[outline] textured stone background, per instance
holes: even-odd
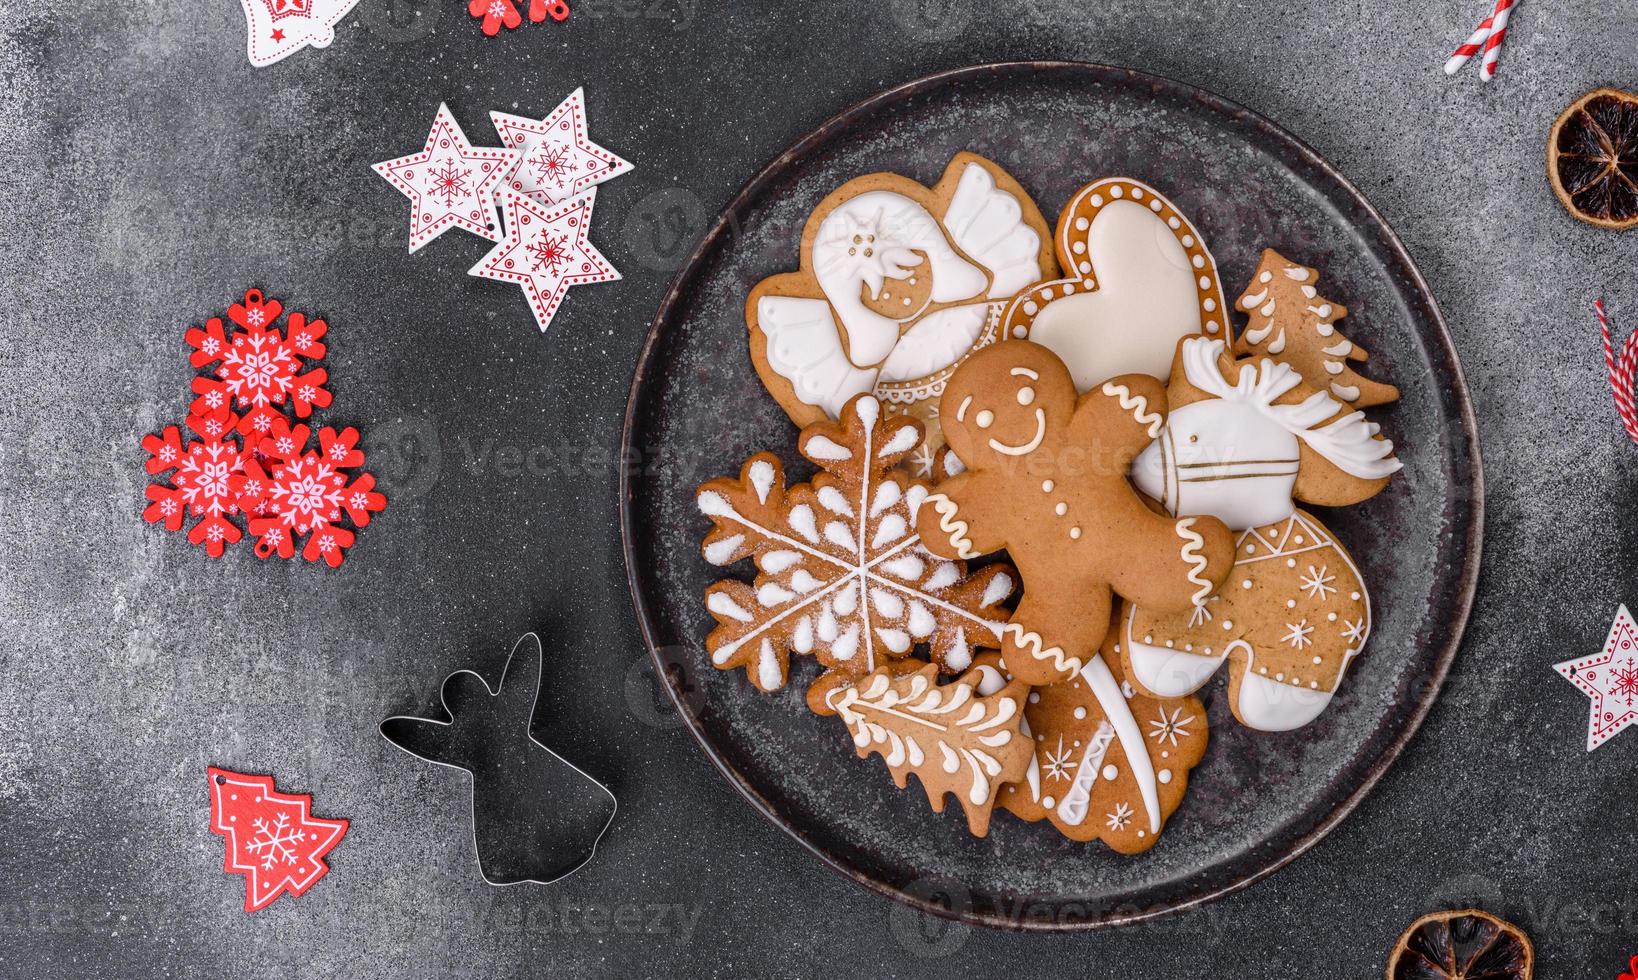
[[[1617,5],[1524,1],[1496,83],[1438,73],[1445,52],[1484,12],[1476,1],[1292,4],[898,0],[756,7],[680,0],[580,0],[570,21],[485,40],[453,0],[364,0],[330,48],[251,70],[237,6],[158,0],[105,6],[10,0],[0,14],[0,548],[0,672],[0,973],[13,976],[432,975],[876,975],[1373,976],[1401,927],[1429,907],[1476,900],[1531,930],[1547,976],[1612,977],[1638,949],[1633,819],[1638,734],[1585,754],[1586,701],[1547,666],[1598,647],[1617,602],[1638,602],[1638,453],[1613,422],[1587,303],[1602,292],[1622,322],[1638,326],[1638,240],[1579,226],[1556,205],[1541,174],[1545,131],[1561,105],[1593,85],[1635,83],[1638,23]],[[891,84],[966,63],[1039,56],[1125,63],[1206,87],[1269,115],[1337,164],[1385,214],[1431,283],[1460,349],[1478,411],[1488,482],[1486,567],[1461,658],[1426,726],[1369,800],[1319,847],[1262,884],[1189,915],[1127,930],[1059,939],[975,931],[922,918],[833,876],[737,797],[662,705],[632,623],[616,532],[616,447],[630,369],[671,270],[743,179],[830,114]],[[180,332],[253,284],[331,322],[332,422],[361,424],[395,497],[342,573],[257,561],[243,549],[216,563],[142,524],[139,435],[182,416],[188,378]],[[366,166],[418,146],[441,99],[477,138],[490,108],[540,113],[585,83],[595,136],[638,165],[599,195],[594,237],[628,278],[575,291],[544,338],[515,289],[464,276],[485,245],[456,232],[406,257],[403,201]],[[375,734],[380,717],[430,706],[442,675],[464,665],[498,671],[512,636],[534,627],[550,637],[538,735],[616,789],[622,813],[589,872],[552,887],[488,888],[475,874],[461,777],[409,761]],[[321,887],[246,918],[240,880],[220,874],[221,842],[206,831],[206,764],[268,771],[355,824]]]

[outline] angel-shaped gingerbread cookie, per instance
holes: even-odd
[[[799,426],[839,417],[845,405],[861,394],[874,393],[892,412],[907,414],[924,423],[925,441],[913,458],[918,476],[928,476],[943,441],[935,407],[951,371],[968,353],[998,340],[1002,306],[1023,286],[1057,274],[1046,220],[1021,186],[998,165],[974,153],[956,154],[932,189],[899,174],[877,173],[851,179],[827,196],[810,215],[802,234],[799,270],[763,278],[747,297],[745,313],[754,365],[772,395]]]
[[[1173,518],[1150,511],[1126,479],[1131,460],[1161,432],[1166,393],[1155,379],[1133,375],[1112,379],[1079,398],[1065,364],[1043,345],[1009,340],[975,353],[954,374],[940,404],[950,448],[967,470],[938,485],[922,506],[918,523],[926,548],[942,557],[966,559],[1007,548],[1024,580],[1025,594],[1005,631],[1003,655],[1010,672],[1035,686],[1070,678],[1093,661],[1109,625],[1113,592],[1155,609],[1186,610],[1210,596],[1232,565],[1232,539],[1224,524],[1212,517]]]
[[[1169,393],[1170,415],[1159,439],[1136,458],[1132,476],[1138,486],[1176,516],[1213,515],[1236,531],[1235,563],[1221,592],[1191,611],[1162,611],[1136,599],[1123,614],[1122,655],[1128,677],[1143,691],[1162,697],[1182,697],[1200,688],[1227,659],[1233,663],[1229,692],[1232,711],[1243,724],[1259,730],[1284,731],[1308,724],[1329,704],[1351,660],[1362,651],[1371,626],[1368,589],[1347,550],[1316,517],[1296,508],[1295,500],[1329,507],[1356,503],[1378,494],[1401,465],[1378,426],[1297,374],[1290,366],[1263,356],[1233,360],[1221,339],[1198,337],[1179,342]]]

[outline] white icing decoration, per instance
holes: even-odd
[[[1157,437],[1165,420],[1158,412],[1150,412],[1146,398],[1132,394],[1128,386],[1111,382],[1103,385],[1102,392],[1107,396],[1116,397],[1121,408],[1131,413],[1135,421],[1145,426],[1151,439]]]
[[[1042,307],[1032,321],[1029,338],[1055,351],[1068,365],[1078,390],[1084,393],[1114,376],[1139,372],[1165,381],[1178,339],[1202,330],[1199,296],[1190,260],[1173,230],[1147,207],[1118,199],[1099,210],[1085,233],[1088,257],[1098,285],[1096,291],[1080,292]]]
[[[1217,363],[1225,344],[1219,339],[1197,338],[1183,344],[1183,364],[1188,382],[1216,398],[1255,408],[1263,416],[1295,436],[1343,471],[1362,479],[1380,479],[1400,470],[1403,466],[1392,454],[1392,441],[1376,439],[1364,414],[1357,411],[1321,426],[1322,422],[1346,410],[1328,393],[1320,390],[1296,405],[1276,404],[1276,400],[1301,382],[1300,376],[1287,365],[1264,359],[1254,365],[1241,365],[1238,380],[1232,385],[1224,379]]]
[[[838,417],[849,398],[872,390],[877,383],[878,371],[855,366],[848,358],[828,303],[820,299],[783,296],[766,296],[758,300],[758,326],[765,338],[767,362],[775,373],[790,382],[798,400],[821,408],[830,417]]]
[[[803,447],[805,454],[816,460],[829,461],[844,461],[851,458],[852,451],[821,434],[817,434],[810,437]]]
[[[877,458],[885,458],[899,453],[906,452],[915,447],[919,440],[918,431],[914,426],[907,425],[900,428],[890,439],[883,443],[877,454]]]
[[[783,685],[783,674],[773,647],[767,639],[763,639],[760,648],[758,664],[758,686],[765,690],[776,690]]]
[[[1092,787],[1107,751],[1116,736],[1114,728],[1106,721],[1101,722],[1087,743],[1080,761],[1074,765],[1072,782],[1056,809],[1057,817],[1068,826],[1080,826],[1087,816]]]
[[[816,496],[819,502],[831,512],[848,517],[855,517],[854,513],[844,494],[833,486],[821,487]]]
[[[1319,681],[1278,673],[1268,677],[1268,667],[1255,667],[1256,652],[1246,640],[1234,640],[1216,656],[1185,653],[1154,644],[1152,635],[1140,639],[1133,633],[1137,607],[1129,607],[1121,638],[1133,676],[1149,692],[1160,697],[1183,697],[1201,688],[1232,652],[1244,652],[1247,666],[1238,683],[1236,714],[1248,727],[1269,731],[1287,731],[1309,723],[1326,707],[1345,674],[1348,664],[1357,656],[1369,634],[1370,599],[1363,591],[1350,591],[1351,600],[1365,604],[1361,618],[1345,622],[1338,634],[1350,644],[1327,691],[1319,690]],[[1329,592],[1339,591],[1331,582],[1343,577],[1362,582],[1357,567],[1326,530],[1305,514],[1297,513],[1273,528],[1243,530],[1236,539],[1237,569],[1276,559],[1292,560],[1287,555],[1325,551],[1346,566],[1346,575],[1330,572],[1329,566],[1309,564],[1302,585],[1311,600],[1322,603]],[[1316,627],[1301,617],[1280,638],[1285,647],[1301,650],[1312,644]],[[1248,552],[1244,543],[1254,538],[1266,546]],[[1314,657],[1315,665],[1323,663],[1323,658]]]
[[[1020,456],[1029,454],[1039,447],[1046,433],[1046,419],[1044,409],[1037,407],[1035,411],[1036,431],[1033,437],[1026,443],[1019,445],[1009,445],[992,438],[988,440],[988,446],[996,452],[1010,456]],[[981,413],[979,425],[985,427],[981,417],[987,413]]]
[[[708,543],[703,550],[704,556],[711,564],[721,566],[729,563],[733,556],[744,540],[744,534],[739,534],[726,537],[714,542]]]
[[[1016,198],[996,186],[993,176],[982,166],[970,162],[963,170],[942,221],[950,237],[964,253],[989,270],[992,280],[989,297],[1000,299],[1009,298],[1031,283],[1042,278],[1039,262],[1040,238],[1024,219],[1022,207]]]
[[[741,622],[751,622],[754,615],[740,605],[726,593],[721,591],[711,593],[707,599],[707,607],[711,612],[726,616]]]

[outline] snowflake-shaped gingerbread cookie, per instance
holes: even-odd
[[[926,645],[930,659],[952,674],[969,668],[977,648],[997,646],[1008,614],[1000,605],[1014,590],[1015,576],[1008,565],[991,565],[969,575],[964,561],[939,558],[923,547],[915,516],[929,488],[894,470],[922,441],[921,424],[907,417],[886,417],[875,397],[864,394],[847,405],[839,422],[821,422],[802,430],[799,451],[823,470],[809,483],[786,487],[782,462],[771,453],[759,453],[746,462],[737,478],[712,479],[697,490],[697,504],[714,525],[701,548],[706,561],[722,567],[753,557],[759,573],[753,583],[723,580],[707,589],[705,604],[718,624],[705,641],[713,664],[720,669],[744,668],[751,682],[762,691],[780,690],[788,680],[790,652],[815,656],[828,669],[859,677]]]

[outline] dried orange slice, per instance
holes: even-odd
[[[1548,174],[1555,193],[1564,206],[1578,219],[1606,228],[1623,229],[1638,226],[1638,94],[1605,87],[1587,93],[1563,111],[1553,125],[1548,142]]]
[[[1530,980],[1533,976],[1533,948],[1527,936],[1516,926],[1480,910],[1468,909],[1430,914],[1419,919],[1402,934],[1387,966],[1387,980]]]

